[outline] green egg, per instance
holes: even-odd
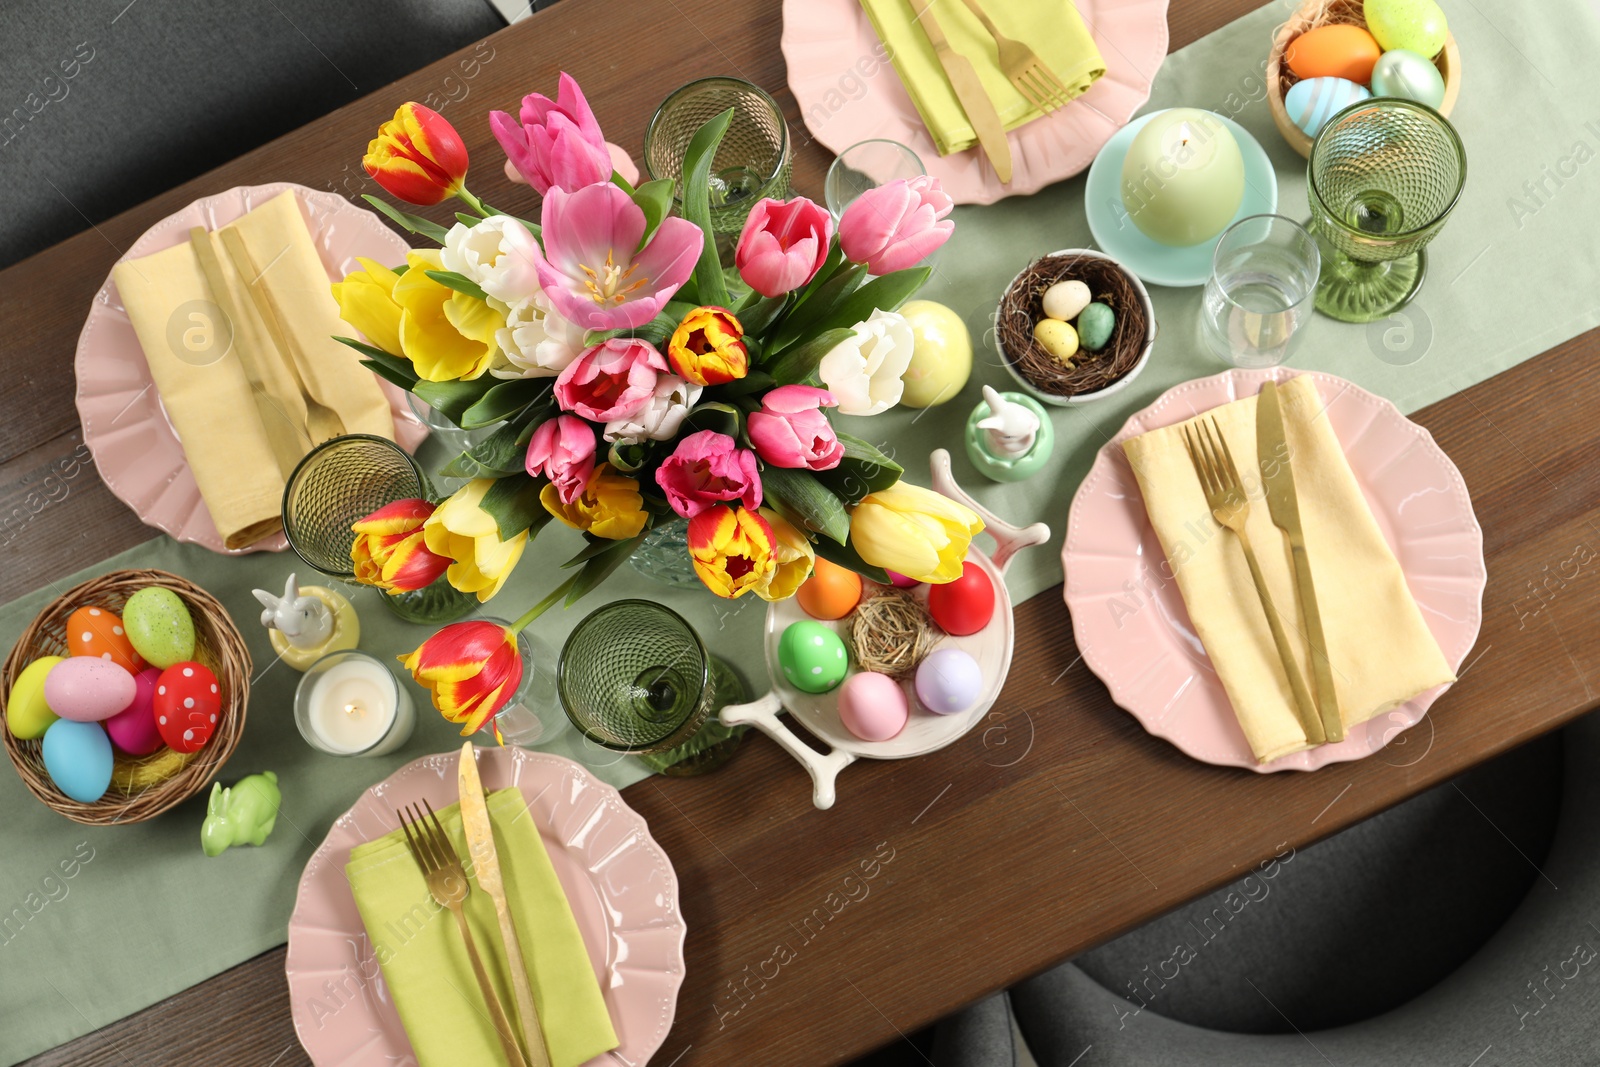
[[[1077,321],[1077,330],[1081,346],[1090,351],[1101,351],[1109,341],[1115,328],[1115,314],[1109,306],[1103,303],[1097,302],[1087,305],[1079,315]]]
[[[849,666],[849,658],[842,640],[835,631],[817,621],[799,621],[788,626],[780,637],[778,649],[779,665],[789,683],[807,693],[822,693],[833,689],[843,681]]]
[[[129,640],[137,652],[152,665],[163,669],[193,658],[195,643],[195,632],[192,618],[184,602],[173,591],[160,587],[147,587],[136,592],[128,600],[122,612],[122,618]]]

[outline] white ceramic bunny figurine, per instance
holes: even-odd
[[[254,595],[264,606],[260,621],[264,627],[281,632],[291,647],[304,650],[320,647],[332,636],[334,624],[333,613],[323,601],[313,596],[301,594],[295,573],[291,573],[287,579],[283,596],[279,597],[260,589],[253,590]]]
[[[1041,422],[1034,413],[1021,404],[1009,402],[1000,392],[985,384],[983,394],[990,411],[989,416],[978,422],[977,426],[987,432],[991,451],[996,457],[1021,456],[1033,447]]]

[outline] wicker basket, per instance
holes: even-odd
[[[215,733],[207,744],[173,776],[129,796],[113,786],[100,800],[86,804],[69,799],[54,785],[44,768],[40,740],[21,741],[2,728],[6,751],[28,789],[49,807],[81,825],[106,825],[141,822],[158,815],[207,787],[237,746],[244,728],[252,663],[242,638],[226,610],[213,596],[179,576],[159,570],[114,571],[81,584],[50,603],[24,632],[0,671],[0,713],[17,676],[28,663],[43,655],[67,655],[65,629],[68,616],[78,607],[99,605],[120,614],[128,598],[141,588],[157,586],[171,590],[182,599],[193,617],[196,639],[194,659],[212,670],[219,681],[222,709]]]
[[[1303,157],[1309,158],[1313,139],[1297,127],[1288,116],[1284,103],[1287,92],[1299,79],[1289,69],[1284,59],[1287,48],[1300,35],[1324,25],[1345,24],[1366,27],[1362,0],[1308,0],[1275,33],[1266,74],[1270,109],[1275,123],[1283,138]],[[1444,79],[1445,93],[1438,110],[1443,116],[1449,117],[1460,91],[1461,60],[1453,34],[1434,61]]]

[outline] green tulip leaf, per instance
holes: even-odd
[[[553,379],[547,377],[504,380],[498,380],[483,392],[480,398],[464,411],[459,423],[465,429],[476,429],[509,419],[536,403],[550,404]]]
[[[670,179],[656,179],[642,184],[632,191],[631,196],[634,202],[644,212],[646,223],[645,229],[638,246],[641,250],[649,241],[661,223],[671,212],[674,190],[674,182]]]
[[[424,273],[431,279],[453,290],[475,298],[479,300],[487,301],[488,297],[484,290],[475,282],[458,273],[448,271],[427,269]]]
[[[761,475],[764,498],[772,501],[790,522],[831,539],[841,545],[845,544],[849,533],[849,516],[843,502],[809,471],[780,468],[768,464]]]
[[[727,307],[728,296],[716,245],[716,236],[711,223],[709,179],[715,153],[732,120],[734,109],[730,107],[704,124],[695,134],[686,150],[682,166],[682,191],[683,217],[700,228],[704,236],[700,257],[694,272],[696,291],[700,304]]]
[[[816,472],[816,477],[849,506],[853,506],[868,494],[889,488],[900,480],[904,472],[900,465],[869,442],[845,433],[837,433],[838,440],[844,445],[844,454],[839,465],[831,470]]]
[[[835,543],[824,539],[818,539],[812,543],[816,555],[883,585],[890,585],[890,580],[885,570],[864,562],[852,545]]]
[[[425,218],[398,209],[380,198],[370,194],[363,194],[363,199],[386,217],[409,232],[424,236],[442,245],[445,241],[447,229],[439,224]]]
[[[523,429],[519,422],[512,421],[506,423],[483,440],[459,455],[440,471],[443,476],[453,478],[500,478],[525,472],[526,445],[518,443]]]
[[[825,331],[789,348],[769,363],[765,369],[778,385],[805,383],[813,377],[822,359],[839,344],[851,338],[855,332],[849,328],[839,328]]]
[[[482,399],[497,381],[486,377],[475,380],[453,380],[442,382],[433,382],[419,379],[411,390],[430,407],[440,412],[459,426],[465,426],[464,419],[465,413]]]
[[[540,501],[540,491],[545,483],[545,479],[528,477],[524,472],[497,479],[484,496],[479,506],[495,520],[501,541],[509,540],[526,531],[532,538],[552,517]]]

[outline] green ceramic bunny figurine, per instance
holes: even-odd
[[[208,813],[201,830],[202,846],[206,856],[215,857],[231,846],[246,844],[261,846],[273,830],[282,798],[274,771],[266,771],[242,779],[228,789],[215,782],[208,803]]]

